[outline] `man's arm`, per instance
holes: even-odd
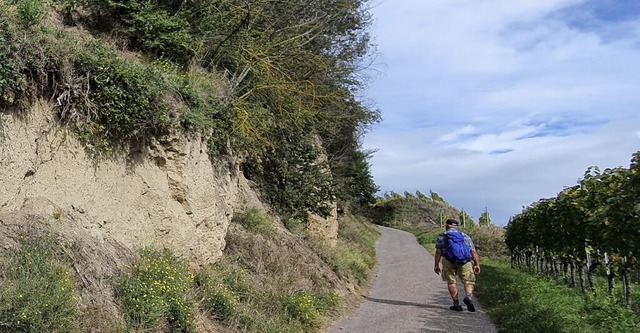
[[[480,265],[479,256],[475,248],[475,247],[471,249],[471,251],[474,263],[474,267],[473,268],[476,275],[480,273]]]
[[[436,274],[440,274],[441,271],[439,263],[440,263],[441,255],[441,251],[440,249],[436,249],[436,252],[434,257],[435,261],[434,267],[434,271]]]

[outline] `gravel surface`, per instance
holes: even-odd
[[[452,303],[444,282],[433,271],[434,257],[418,244],[413,234],[389,228],[381,227],[382,236],[377,246],[378,260],[378,268],[370,291],[359,308],[349,315],[341,318],[330,327],[329,333],[387,333],[400,332],[415,333],[438,332],[462,332],[481,333],[498,332],[480,304],[476,301],[476,312],[472,313],[467,311],[460,312],[448,310]],[[464,293],[460,284],[461,301]],[[483,278],[481,273],[477,278]]]

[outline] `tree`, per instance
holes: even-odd
[[[480,215],[478,222],[480,226],[486,226],[490,225],[492,221],[491,220],[488,210],[485,209]]]

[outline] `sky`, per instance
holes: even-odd
[[[434,191],[452,205],[467,212],[476,220],[486,208],[494,224],[504,226],[512,216],[542,198],[554,197],[565,187],[576,185],[589,167],[628,167],[633,153],[640,149],[640,0],[372,0],[370,12],[374,21],[370,31],[377,49],[371,66],[372,80],[365,93],[368,100],[381,111],[382,121],[370,128],[363,140],[363,148],[376,150],[370,161],[373,179],[380,188],[379,195],[393,191],[401,194]]]

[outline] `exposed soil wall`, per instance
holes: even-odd
[[[113,239],[132,249],[145,246],[168,247],[191,262],[201,264],[212,262],[221,255],[225,245],[224,239],[235,207],[260,205],[258,198],[233,162],[223,161],[213,164],[208,155],[206,143],[198,137],[188,138],[178,135],[165,137],[154,141],[142,151],[121,153],[109,158],[92,158],[73,133],[58,124],[51,104],[39,100],[29,112],[5,111],[0,113],[0,213],[19,211],[27,199],[39,197],[47,199],[58,209],[83,215],[83,228],[97,238]]]

